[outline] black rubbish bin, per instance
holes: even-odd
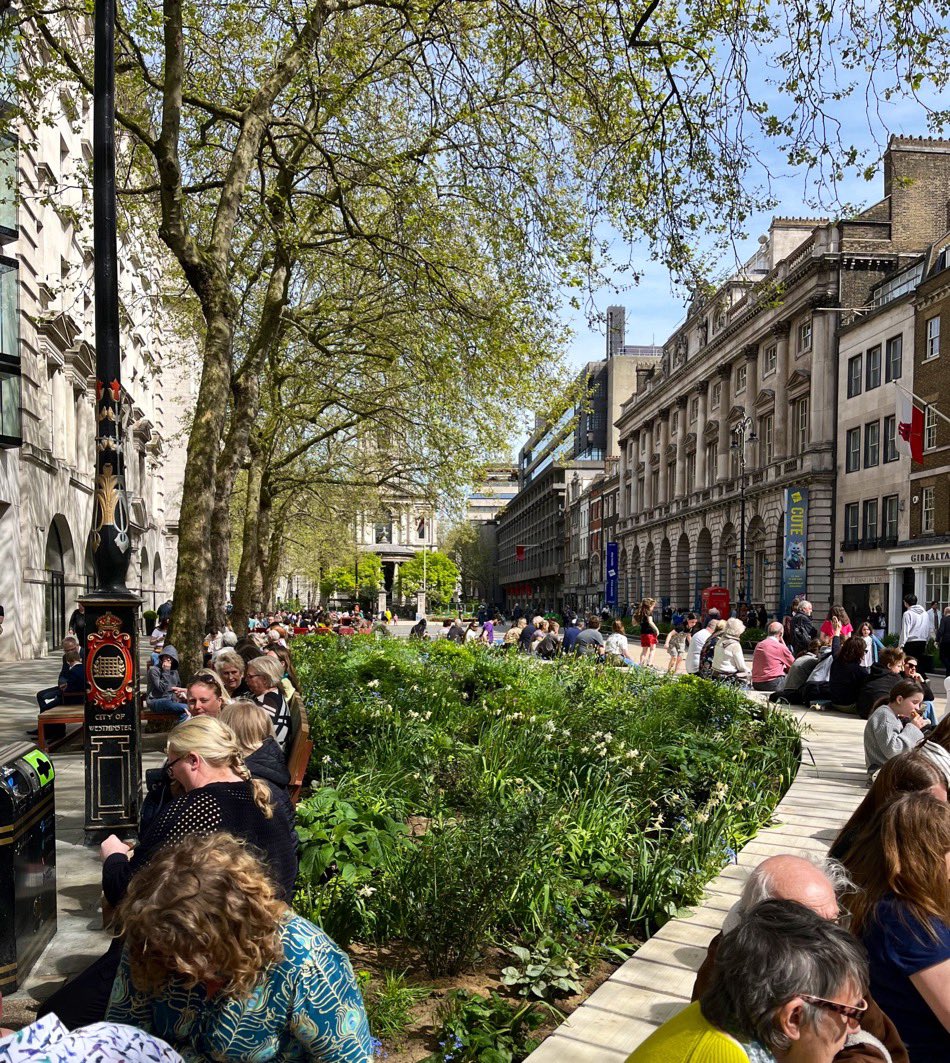
[[[54,812],[54,768],[48,756],[27,741],[0,746],[0,992],[11,992],[19,987],[56,930],[56,866]]]

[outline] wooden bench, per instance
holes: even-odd
[[[81,729],[84,721],[85,707],[84,703],[58,706],[38,714],[37,731],[38,729],[37,744],[42,751],[49,752],[61,745],[76,732],[76,727]],[[147,709],[140,709],[140,720],[144,723],[159,723],[165,725],[174,725],[178,720],[178,716],[172,713],[154,712]],[[64,733],[54,738],[47,738],[46,727],[65,727]],[[74,730],[68,730],[71,725]]]
[[[290,779],[288,786],[288,794],[294,806],[299,801],[305,774],[310,762],[314,744],[310,736],[309,723],[303,701],[299,694],[295,694],[290,703],[291,719],[291,743],[287,758],[287,763]]]

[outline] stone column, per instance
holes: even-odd
[[[644,453],[645,463],[644,486],[644,504],[643,509],[647,511],[652,510],[656,503],[652,487],[652,459],[654,452],[654,442],[656,434],[656,428],[651,424],[645,427],[646,435],[646,447]]]
[[[667,469],[667,458],[666,454],[669,442],[669,425],[670,411],[668,409],[661,412],[660,416],[658,453],[660,458],[658,484],[658,498],[655,504],[666,505],[670,500],[668,496]]]
[[[813,319],[809,416],[809,443],[813,446],[830,444],[834,438],[836,377],[835,340],[834,336],[837,314],[829,311],[814,313]],[[819,297],[814,303],[825,306],[829,305],[829,297]]]
[[[752,418],[755,422],[755,401],[758,391],[757,371],[758,367],[758,345],[749,345],[744,351],[746,370],[746,388],[744,405],[746,416]]]
[[[705,488],[707,479],[705,430],[707,418],[707,399],[708,385],[702,385],[698,391],[698,410],[695,428],[696,438],[696,489],[701,490]]]
[[[773,429],[773,446],[775,461],[783,461],[788,456],[788,405],[786,397],[786,385],[788,374],[788,346],[790,326],[787,322],[782,322],[773,327],[772,331],[776,344],[775,397]]]
[[[730,442],[729,423],[731,366],[723,366],[718,371],[718,379],[722,385],[719,411],[717,467],[717,477],[719,481],[726,482],[730,477],[730,451],[729,446]]]
[[[685,481],[686,477],[686,439],[688,432],[688,396],[682,396],[677,399],[678,419],[678,428],[674,492],[676,500],[683,500],[686,495]]]
[[[633,458],[628,467],[630,494],[629,517],[639,513],[644,500],[639,497],[637,486],[637,467],[640,455],[640,437],[638,432],[632,436]],[[622,490],[626,493],[626,484],[622,484]]]
[[[631,441],[630,437],[623,437],[620,442],[619,449],[620,453],[619,468],[619,482],[620,486],[618,504],[618,518],[623,519],[627,514],[626,490],[627,484],[628,462],[628,449],[631,445]]]

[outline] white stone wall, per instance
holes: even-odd
[[[46,99],[51,122],[21,128],[18,155],[18,237],[2,249],[3,256],[18,262],[19,348],[21,363],[22,447],[0,453],[0,599],[7,615],[0,641],[0,661],[44,654],[94,577],[88,543],[91,524],[94,457],[95,330],[91,217],[91,111],[88,99],[62,94]],[[183,424],[197,380],[195,340],[183,338],[165,298],[176,285],[168,279],[173,270],[158,246],[124,217],[120,235],[120,288],[124,387],[129,397],[125,455],[133,540],[128,586],[143,594],[143,609],[172,596],[176,563],[178,510],[185,439]],[[54,592],[49,544],[61,545],[63,593]]]

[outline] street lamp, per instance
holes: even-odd
[[[746,592],[746,564],[745,557],[746,535],[746,500],[745,496],[746,442],[755,443],[757,439],[753,418],[747,415],[731,428],[732,440],[730,447],[737,452],[740,488],[740,575],[738,597],[739,604],[745,600]]]

